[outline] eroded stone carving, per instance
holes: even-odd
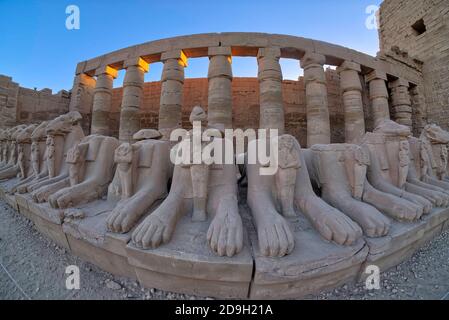
[[[311,222],[316,229],[326,240],[333,241],[339,244],[346,245],[352,244],[362,235],[362,231],[358,225],[338,210],[330,206],[316,195],[312,188],[307,168],[304,153],[294,136],[284,135],[280,138],[280,172],[277,177],[273,175],[260,175],[260,164],[247,164],[248,186],[248,202],[257,229],[260,251],[264,256],[281,257],[291,252],[294,247],[294,238],[288,222],[285,217],[292,214],[290,192],[286,198],[283,190],[278,190],[277,186],[288,184],[291,191],[293,183],[288,179],[284,179],[288,183],[276,184],[276,180],[288,172],[281,173],[287,162],[290,173],[294,170],[296,174],[294,186],[294,204]],[[284,196],[285,204],[278,202]],[[254,147],[250,145],[256,141],[251,141],[249,148]]]
[[[410,130],[407,126],[400,125],[390,120],[382,120],[376,128],[373,133],[366,133],[363,139],[362,146],[369,151],[371,163],[367,171],[367,176],[370,183],[378,190],[391,194],[408,201],[403,203],[404,207],[410,208],[411,210],[393,212],[394,218],[402,220],[414,220],[419,218],[424,213],[429,213],[432,207],[432,203],[420,195],[412,193],[406,190],[409,163],[408,144],[407,138],[411,135]]]
[[[48,196],[67,186],[69,182],[69,166],[66,162],[66,157],[69,149],[81,141],[84,136],[83,131],[79,123],[83,119],[78,111],[73,111],[60,116],[49,122],[46,128],[47,139],[46,142],[46,163],[48,171],[48,176],[36,183],[29,186],[26,191],[31,192],[33,200],[40,203],[48,200]]]
[[[71,148],[67,155],[66,161],[69,165],[69,177],[63,180],[62,188],[49,196],[48,201],[53,208],[58,208],[63,209],[90,202],[96,199],[99,199],[106,194],[107,188],[113,177],[114,161],[113,153],[118,146],[118,140],[114,138],[98,135],[91,135],[82,139],[80,143]]]
[[[48,122],[44,121],[35,128],[31,135],[30,168],[30,173],[27,178],[22,181],[10,190],[13,193],[17,192],[19,193],[23,193],[27,192],[27,187],[32,184],[35,183],[44,177],[48,175],[48,171],[45,162],[45,153],[46,127]]]
[[[422,181],[437,186],[446,190],[449,190],[449,182],[445,178],[447,174],[447,163],[448,159],[447,154],[447,145],[449,142],[449,133],[443,130],[438,126],[434,124],[425,126],[420,136],[421,144],[421,155],[423,160],[422,171]]]
[[[181,216],[192,213],[192,220],[201,220],[208,215],[213,215],[206,237],[211,249],[221,256],[232,256],[240,252],[243,246],[243,228],[241,218],[238,210],[237,195],[237,169],[235,165],[210,165],[207,169],[209,178],[205,177],[205,163],[192,165],[180,164],[175,166],[170,192],[162,204],[141,223],[132,234],[133,243],[137,246],[145,249],[154,248],[170,240],[177,223]],[[192,111],[191,121],[204,119],[205,115],[203,110],[199,107]],[[192,143],[189,139],[190,135],[185,136],[187,143]]]
[[[36,124],[31,125],[20,128],[11,134],[10,161],[7,166],[3,168],[0,172],[0,180],[4,179],[8,179],[12,178],[16,176],[21,179],[25,179],[27,177],[29,165],[30,157],[30,146],[31,142],[30,138],[32,133],[36,127]]]
[[[117,165],[116,174],[114,180],[109,187],[108,195],[108,199],[112,201],[117,201],[117,204],[109,216],[107,222],[108,229],[113,232],[123,233],[130,231],[156,200],[161,199],[167,194],[167,185],[172,172],[169,156],[169,142],[160,140],[161,134],[159,131],[150,129],[143,129],[134,134],[133,139],[138,141],[133,144],[123,143],[116,149],[114,158]]]
[[[369,154],[359,146],[350,144],[331,144],[329,145],[314,145],[311,149],[313,154],[312,161],[308,161],[308,167],[311,173],[312,180],[318,183],[321,191],[322,199],[334,207],[340,210],[361,226],[366,236],[371,237],[379,237],[384,236],[389,232],[390,222],[375,206],[370,205],[369,196],[365,199],[364,194],[372,192],[372,187],[368,185],[366,178],[366,171],[369,164]],[[379,196],[383,197],[383,201],[393,202],[379,192]]]

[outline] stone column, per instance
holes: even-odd
[[[375,128],[383,120],[390,119],[389,104],[388,102],[389,96],[386,84],[387,78],[386,73],[375,70],[366,75],[366,80],[369,84],[369,92],[371,103],[374,126]]]
[[[80,73],[75,76],[70,103],[69,106],[69,111],[78,111],[83,117],[81,125],[86,135],[90,134],[90,128],[92,117],[92,113],[94,92],[96,84],[95,78],[88,75],[84,73]]]
[[[301,60],[301,66],[304,70],[304,74],[306,94],[307,135],[307,146],[310,147],[315,144],[330,144],[330,125],[327,94],[326,79],[323,67],[325,63],[325,56],[315,53],[307,52]]]
[[[359,144],[365,132],[365,126],[362,96],[362,87],[359,75],[361,71],[360,65],[346,60],[337,70],[340,75],[340,85],[342,92],[344,110],[345,128],[345,143]]]
[[[231,64],[232,60],[230,47],[212,47],[208,49],[209,60],[210,58],[208,73],[208,125],[213,127],[232,128],[232,69]]]
[[[168,140],[173,129],[182,127],[182,107],[183,95],[184,73],[184,69],[187,65],[187,58],[182,50],[176,50],[162,53],[161,60],[164,64],[161,80],[161,91],[158,127],[163,136],[163,139]]]
[[[97,69],[95,73],[97,77],[96,86],[94,91],[93,104],[92,119],[91,130],[91,134],[110,135],[109,120],[109,115],[111,111],[113,81],[117,76],[117,70],[112,68],[108,66],[104,66]]]
[[[412,114],[411,99],[409,91],[409,82],[402,79],[399,79],[389,83],[389,87],[391,90],[391,96],[392,112],[394,119],[394,121],[400,124],[408,126],[412,130]]]
[[[135,58],[129,59],[124,62],[124,67],[126,70],[123,87],[123,91],[120,116],[119,139],[122,142],[127,142],[132,143],[133,141],[132,137],[136,132],[140,130],[140,119],[139,115],[144,82],[144,73],[149,71],[149,64],[139,57]]]
[[[260,92],[260,122],[259,127],[262,128],[278,129],[279,135],[283,134],[285,129],[284,112],[282,89],[282,73],[279,61],[281,53],[280,48],[260,48],[258,52],[258,76]]]
[[[422,85],[412,85],[409,92],[411,97],[413,130],[413,135],[418,137],[427,123],[427,115],[426,104],[424,96],[422,92]]]

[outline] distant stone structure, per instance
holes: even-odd
[[[59,91],[57,94],[53,94],[51,89],[34,90],[22,87],[17,83],[13,82],[11,77],[0,75],[0,127],[11,127],[20,124],[28,124],[52,119],[60,115],[68,112],[70,100],[70,92],[63,90]]]

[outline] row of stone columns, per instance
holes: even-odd
[[[331,139],[327,88],[324,67],[326,59],[324,55],[308,52],[302,58],[300,63],[304,71],[306,98],[307,130],[307,146],[330,143]],[[260,128],[278,129],[280,135],[285,132],[284,111],[282,92],[282,73],[279,61],[281,54],[280,48],[276,47],[259,48],[257,56],[260,97]],[[232,127],[232,56],[231,47],[212,47],[208,49],[209,62],[208,79],[208,120],[209,126],[223,129]],[[159,128],[165,139],[169,138],[170,131],[182,126],[182,107],[184,76],[184,69],[187,65],[187,57],[181,49],[162,53],[161,60],[164,64],[161,80],[161,94],[159,116]],[[340,79],[345,119],[345,135],[347,143],[358,143],[365,132],[365,127],[362,96],[361,65],[346,60],[337,69]],[[126,71],[123,87],[120,121],[119,140],[128,142],[132,141],[132,135],[140,129],[139,114],[143,91],[144,75],[149,69],[149,64],[141,58],[133,58],[125,61],[123,66]],[[91,77],[83,74],[76,75],[74,87],[85,91],[94,85],[91,133],[109,135],[109,114],[111,110],[113,79],[117,77],[117,70],[109,66],[102,66],[95,71],[96,81]],[[369,86],[369,95],[375,127],[384,119],[390,119],[390,99],[387,87],[387,77],[386,73],[375,70],[364,76]],[[402,125],[412,126],[412,109],[408,82],[400,79],[390,83],[392,112],[395,120]],[[74,98],[70,104],[80,104],[84,98]]]

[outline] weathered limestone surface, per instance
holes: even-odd
[[[281,53],[279,48],[263,48],[258,50],[258,55],[257,59],[259,68],[258,72],[258,76],[260,91],[260,117],[259,128],[264,128],[277,129],[280,135],[284,133],[285,120],[284,117],[284,109],[282,93],[282,73],[279,61]]]
[[[187,58],[182,50],[176,50],[178,51],[167,52],[163,53],[161,59],[164,63],[161,80],[161,91],[159,115],[159,120],[158,125],[161,132],[166,140],[169,140],[169,135],[173,129],[182,127],[182,112],[183,96],[184,74],[184,69],[187,65]]]
[[[217,127],[232,128],[232,86],[231,47],[211,47],[208,51],[210,62],[209,61],[208,80],[209,84],[208,97],[208,122],[210,127]]]
[[[409,82],[399,79],[390,83],[389,86],[391,90],[391,98],[392,112],[394,116],[394,119],[397,123],[408,126],[411,130],[412,126],[412,116],[411,97],[409,91]]]
[[[123,87],[123,93],[120,118],[119,140],[122,142],[132,142],[132,137],[136,132],[140,130],[140,125],[139,112],[141,103],[143,83],[144,83],[144,73],[149,71],[149,66],[147,62],[140,58],[135,59],[129,59],[124,62],[124,67],[126,68],[126,72]]]
[[[113,85],[113,81],[117,76],[117,70],[114,69],[108,66],[104,66],[96,70],[95,74],[97,78],[94,92],[93,103],[92,115],[91,134],[109,135],[109,131],[108,126],[109,114],[111,110],[111,93]]]
[[[363,110],[362,91],[362,87],[359,75],[361,71],[360,65],[345,61],[337,70],[340,75],[340,84],[343,95],[343,103],[345,110],[345,142],[357,144],[360,143],[362,138],[365,133],[365,123]]]
[[[307,146],[310,147],[315,144],[327,144],[331,142],[330,131],[329,111],[328,108],[327,91],[324,71],[323,66],[325,63],[325,56],[316,53],[308,52],[301,60],[301,67],[304,68],[304,74],[306,90],[307,127]]]
[[[390,119],[389,102],[388,103],[389,96],[386,84],[387,77],[385,73],[375,70],[366,76],[366,80],[369,84],[369,94],[374,122],[374,126],[377,127],[382,121]]]

